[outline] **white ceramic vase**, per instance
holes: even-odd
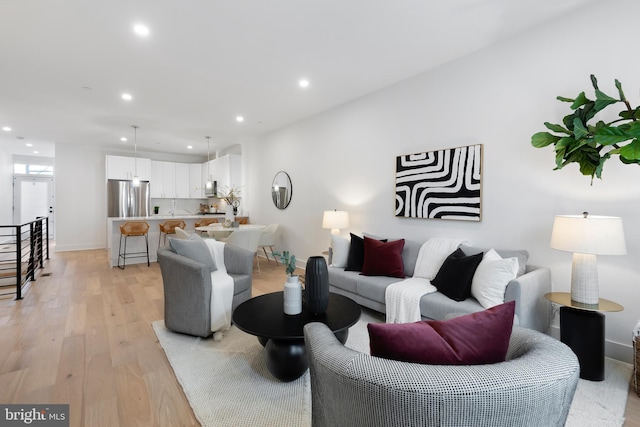
[[[287,281],[284,286],[284,313],[288,315],[296,315],[302,313],[302,289],[297,275],[293,276],[288,276]]]
[[[228,204],[225,208],[225,220],[232,222],[235,221],[235,218],[233,210],[233,206],[229,205]]]

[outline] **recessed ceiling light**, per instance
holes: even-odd
[[[146,25],[138,23],[133,26],[133,32],[142,37],[147,37],[150,33],[149,29]]]
[[[5,126],[1,129],[4,131],[8,132],[12,130],[11,127],[7,126]]]
[[[128,93],[123,93],[121,96],[123,100],[127,100],[128,101],[132,100],[132,95]]]
[[[242,122],[244,121],[244,117],[240,116],[237,116],[236,119],[237,122]]]
[[[27,147],[31,147],[34,145],[30,143],[27,143],[26,145]]]
[[[127,140],[127,138],[126,137],[122,137],[119,139],[123,142],[126,142]]]
[[[189,145],[186,147],[190,150],[193,149],[193,146]]]
[[[306,79],[302,79],[298,81],[298,83],[299,87],[304,88],[310,87],[309,86],[310,82]]]
[[[32,152],[35,154],[39,154],[39,151],[35,150]]]

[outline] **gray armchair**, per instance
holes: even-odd
[[[170,330],[196,336],[207,337],[211,335],[211,317],[210,308],[212,283],[210,273],[207,267],[203,264],[180,255],[168,248],[160,248],[157,253],[163,281],[165,325]],[[241,303],[251,298],[252,294],[252,275],[254,254],[246,250],[226,244],[224,250],[224,259],[227,272],[234,280],[234,293],[232,305],[233,310]]]
[[[305,326],[304,331],[311,378],[312,410],[312,423],[313,427],[328,426],[492,426],[564,426],[579,378],[579,365],[576,356],[566,345],[539,332],[514,326],[506,362],[489,365],[460,366],[424,365],[383,359],[354,351],[342,345],[324,324],[312,323]]]

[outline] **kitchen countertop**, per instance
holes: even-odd
[[[109,217],[108,220],[112,222],[114,221],[139,220],[149,220],[184,219],[192,219],[215,218],[224,218],[224,213],[219,213],[215,214],[187,214],[165,215],[154,215],[143,217]],[[245,217],[247,216],[239,215],[237,217]]]
[[[194,230],[195,223],[206,218],[216,218],[220,219],[224,218],[224,213],[203,215],[185,213],[187,214],[165,215],[154,215],[143,217],[109,217],[107,223],[107,245],[110,267],[117,265],[119,248],[121,237],[119,229],[120,225],[127,221],[148,221],[150,226],[148,233],[148,246],[145,245],[145,239],[141,239],[130,241],[128,251],[138,252],[147,250],[148,247],[150,261],[154,263],[157,259],[157,250],[159,246],[160,238],[160,234],[158,225],[163,221],[171,219],[184,220],[186,225],[186,230]],[[127,260],[127,264],[146,262],[145,258]],[[247,216],[238,215],[241,218],[247,218]]]

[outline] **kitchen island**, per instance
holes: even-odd
[[[108,257],[111,268],[116,266],[118,261],[118,254],[120,239],[120,226],[128,221],[146,221],[150,226],[148,234],[149,250],[149,259],[152,263],[157,261],[157,252],[160,235],[159,225],[167,220],[183,220],[186,225],[185,230],[190,233],[195,232],[195,223],[206,218],[214,218],[223,223],[225,215],[221,213],[222,214],[190,215],[154,215],[146,217],[111,217],[107,218],[107,233]],[[130,237],[127,242],[127,252],[145,252],[145,242],[143,237]],[[127,260],[127,265],[138,263],[146,263],[146,258],[132,258]],[[239,216],[235,219],[239,221],[245,219],[248,223],[248,217]]]

